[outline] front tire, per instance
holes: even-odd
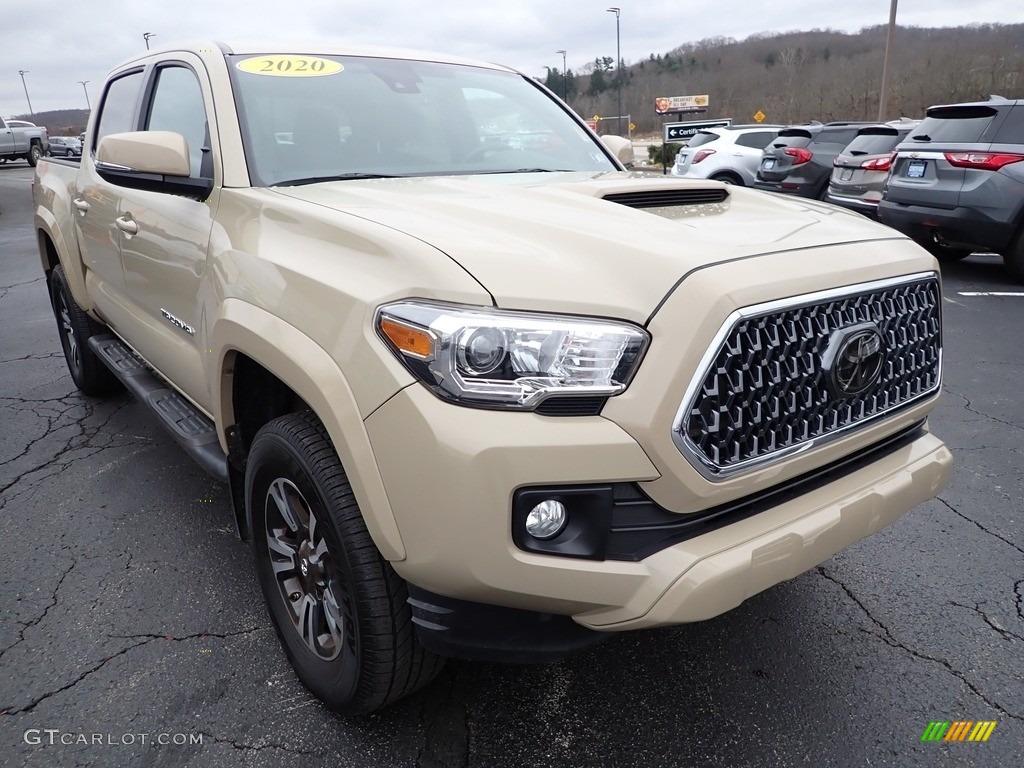
[[[70,291],[63,265],[57,265],[52,272],[50,279],[51,302],[68,368],[78,389],[85,395],[99,397],[117,390],[120,385],[116,377],[99,359],[87,344],[91,337],[105,333],[108,329],[95,321],[78,305]]]
[[[930,241],[922,244],[926,249],[941,262],[946,263],[950,263],[959,261],[971,255],[973,251],[968,248],[961,248],[943,245],[934,241]]]
[[[286,654],[303,684],[330,708],[348,715],[372,712],[426,685],[443,667],[443,659],[422,649],[415,635],[406,585],[376,548],[368,532],[346,476],[324,426],[311,411],[280,416],[260,429],[253,442],[246,468],[245,489],[246,507],[250,518],[257,575],[272,620]]]

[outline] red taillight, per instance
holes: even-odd
[[[1009,164],[1024,161],[1024,155],[1007,153],[975,152],[956,152],[952,153],[944,153],[946,159],[953,167],[995,171]]]
[[[693,159],[691,164],[696,164],[701,162],[704,159],[716,153],[714,149],[704,149],[702,150],[698,150]]]
[[[808,149],[787,147],[782,151],[786,154],[794,158],[793,165],[799,165],[807,162],[812,158],[813,154]]]
[[[888,171],[892,165],[893,157],[892,155],[882,158],[878,158],[866,161],[861,164],[862,169],[874,171]]]

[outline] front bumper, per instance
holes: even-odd
[[[640,446],[619,427],[600,417],[558,418],[458,408],[442,402],[418,385],[405,389],[367,420],[371,440],[409,556],[393,565],[403,578],[427,590],[461,600],[571,616],[582,626],[597,630],[637,629],[706,619],[730,610],[752,595],[807,570],[847,546],[889,524],[916,505],[934,497],[948,481],[953,458],[941,441],[928,433],[858,469],[757,514],[662,549],[640,561],[592,560],[529,553],[514,545],[509,511],[514,490],[527,485],[648,481],[658,474]]]

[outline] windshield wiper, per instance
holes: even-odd
[[[931,137],[926,134],[918,134],[920,135],[915,135],[911,137],[913,141],[931,142]]]
[[[523,173],[559,172],[575,172],[571,169],[543,168],[538,167],[536,168],[526,168],[503,170],[494,170],[472,171],[471,173],[475,175],[489,175],[500,174]]]
[[[381,179],[388,178],[404,178],[404,176],[398,175],[389,175],[373,173],[354,172],[341,174],[306,177],[275,182],[272,186],[298,186],[331,181],[348,180]]]

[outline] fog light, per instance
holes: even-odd
[[[561,502],[549,499],[537,504],[527,515],[525,526],[528,533],[535,538],[543,540],[552,538],[561,532],[565,526],[567,519],[565,506]]]

